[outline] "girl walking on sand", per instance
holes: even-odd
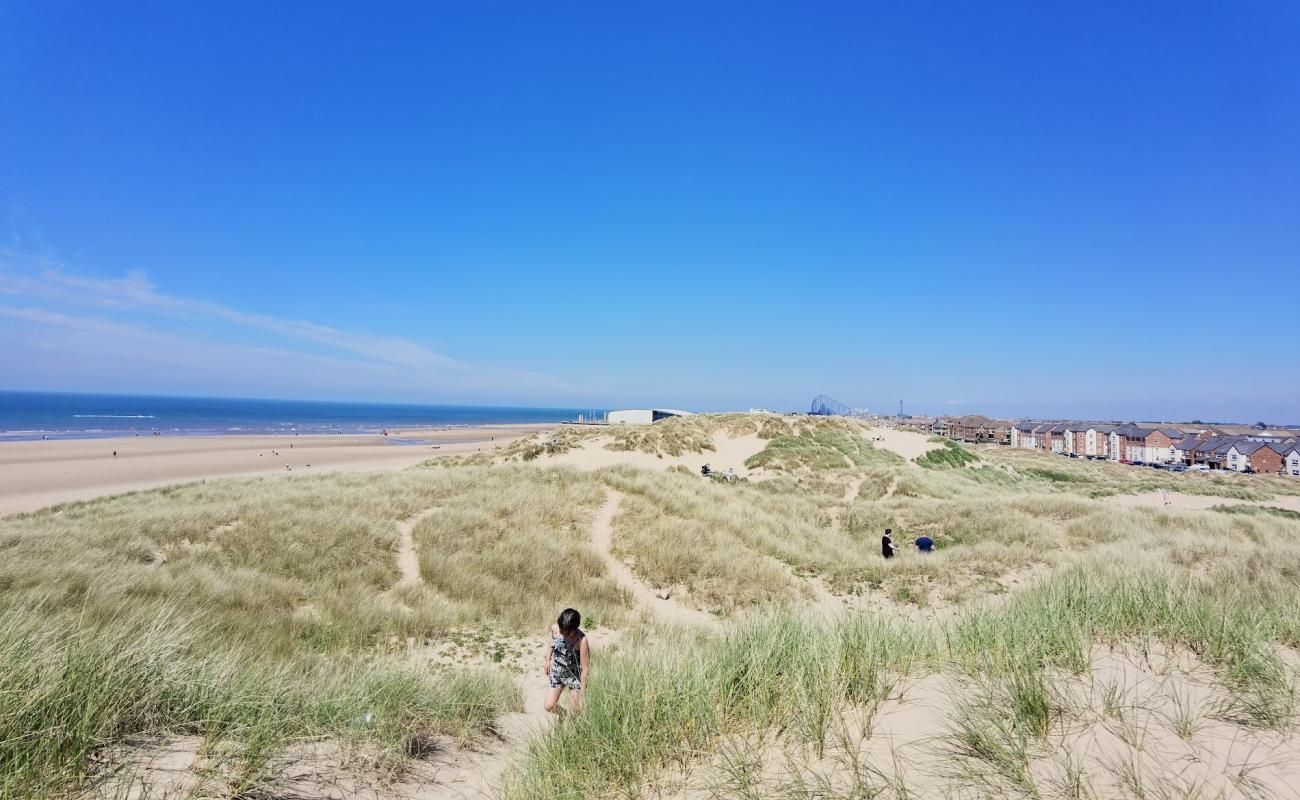
[[[544,667],[550,687],[544,705],[546,712],[555,712],[562,693],[566,687],[570,692],[570,711],[580,711],[582,703],[582,691],[587,684],[589,664],[589,650],[584,631],[580,630],[581,616],[575,609],[567,608],[559,616],[556,624],[552,626],[550,644],[548,648]]]

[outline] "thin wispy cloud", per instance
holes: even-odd
[[[155,362],[164,339],[171,357],[188,349],[213,355],[214,349],[239,358],[217,358],[227,371],[238,371],[239,359],[274,360],[290,387],[305,379],[319,384],[324,376],[314,375],[324,355],[337,379],[350,374],[373,385],[358,388],[405,394],[422,391],[462,394],[479,392],[523,398],[571,393],[560,379],[530,370],[478,366],[450,357],[414,340],[347,330],[317,321],[282,318],[241,310],[219,302],[165,293],[142,272],[129,272],[114,279],[77,274],[67,266],[9,251],[0,251],[0,317],[34,334],[53,328],[117,340],[121,347],[120,361]],[[77,343],[76,339],[64,339],[64,348],[103,351],[103,341]],[[250,347],[238,341],[241,331],[255,334],[266,346]],[[249,362],[246,372],[266,372]],[[195,370],[211,370],[211,365],[195,364]],[[225,325],[231,335],[220,335]],[[283,391],[279,386],[266,391]]]

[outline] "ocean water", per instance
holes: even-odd
[[[0,440],[83,438],[145,435],[233,435],[255,433],[296,433],[305,434],[377,432],[383,429],[519,423],[547,423],[578,419],[578,415],[602,414],[602,409],[582,409],[396,404],[85,394],[0,391]]]

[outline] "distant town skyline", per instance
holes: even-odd
[[[0,389],[492,405],[803,409],[816,393],[885,413],[964,413],[1016,418],[1300,421],[1294,298],[1300,297],[1300,61],[1294,57],[1300,6],[1101,3],[1051,8],[1032,2],[962,7],[718,3],[495,10],[464,4],[333,10],[292,3],[225,9],[150,3],[70,9],[24,0],[5,5],[0,38],[0,302]]]

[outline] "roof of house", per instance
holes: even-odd
[[[1208,452],[1218,454],[1226,454],[1229,449],[1239,442],[1244,441],[1242,437],[1236,436],[1215,436],[1205,441],[1202,446],[1198,446],[1198,452]]]
[[[1173,428],[1162,428],[1158,430],[1171,439],[1177,440],[1182,439],[1187,435],[1183,431]]]
[[[1285,455],[1288,449],[1278,444],[1271,442],[1252,441],[1248,440],[1242,440],[1233,445],[1238,453],[1245,455],[1251,455],[1262,449],[1268,449],[1279,455]]]

